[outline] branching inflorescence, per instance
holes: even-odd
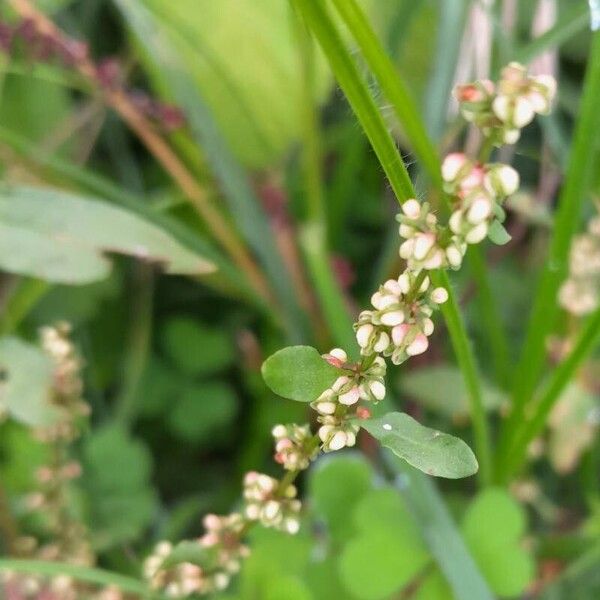
[[[354,328],[362,359],[357,363],[350,362],[346,351],[337,347],[322,357],[339,371],[339,377],[310,404],[317,414],[318,430],[313,436],[308,425],[276,425],[272,431],[275,441],[275,459],[287,471],[281,480],[253,472],[247,474],[244,481],[244,507],[229,517],[206,516],[204,523],[208,533],[197,541],[198,547],[209,551],[196,561],[175,561],[175,548],[162,541],[146,562],[145,574],[154,588],[161,588],[171,597],[185,597],[225,588],[249,550],[240,541],[254,523],[292,533],[298,532],[300,506],[294,480],[321,452],[330,452],[355,445],[360,419],[370,419],[370,406],[385,398],[386,357],[397,365],[427,350],[434,325],[432,318],[434,311],[448,299],[448,290],[431,285],[430,271],[441,269],[460,269],[468,245],[481,243],[485,238],[508,238],[502,226],[505,216],[502,203],[519,188],[519,173],[504,163],[485,163],[486,157],[471,158],[462,153],[451,153],[442,163],[443,187],[452,211],[447,223],[441,223],[429,204],[412,198],[404,202],[399,217],[400,255],[406,262],[406,269],[398,278],[385,281],[371,297],[372,308],[361,312]],[[521,65],[512,62],[503,71],[498,84],[486,80],[458,86],[454,92],[463,116],[481,129],[489,148],[518,141],[520,130],[538,114],[547,114],[557,85],[550,76],[530,77]]]

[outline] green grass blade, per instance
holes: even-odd
[[[595,149],[597,134],[600,128],[600,35],[598,31],[592,38],[592,44],[576,128],[565,180],[559,200],[548,258],[539,280],[520,360],[515,375],[515,383],[513,393],[513,410],[503,428],[501,454],[506,454],[507,439],[520,421],[545,364],[547,335],[551,332],[559,311],[557,296],[558,289],[567,272],[568,255],[572,238],[580,221],[581,210],[598,164]]]
[[[122,575],[101,569],[86,567],[65,563],[46,561],[10,559],[0,559],[0,571],[8,571],[49,576],[68,575],[78,581],[103,586],[112,585],[127,593],[133,594],[140,598],[151,599],[159,597],[150,592],[144,583],[134,578]]]
[[[540,54],[549,49],[556,48],[573,37],[585,31],[589,24],[589,7],[583,2],[579,3],[574,3],[565,13],[561,15],[557,22],[554,26],[532,41],[518,49],[515,54],[515,60],[524,64],[529,63]]]
[[[6,335],[13,332],[47,292],[51,289],[51,285],[47,282],[42,280],[25,277],[21,277],[9,294],[3,305],[0,317],[0,336]]]
[[[331,19],[320,0],[291,0],[303,16],[321,46],[340,85],[359,120],[387,176],[391,186],[399,201],[414,197],[415,193],[406,168],[368,89]]]
[[[192,135],[205,154],[227,200],[232,216],[249,245],[259,258],[286,316],[284,324],[287,328],[292,341],[301,341],[305,336],[306,325],[304,316],[300,308],[287,270],[277,248],[271,228],[245,172],[228,148],[208,107],[195,83],[186,72],[181,60],[169,40],[169,36],[177,33],[167,29],[143,3],[134,3],[123,0],[114,0],[130,29],[137,39],[144,54],[152,65],[156,67],[156,73],[161,89],[185,112]]]
[[[429,138],[424,124],[421,118],[416,104],[407,87],[401,79],[393,63],[382,47],[377,37],[356,0],[333,0],[334,4],[346,25],[356,40],[370,69],[376,77],[383,92],[393,109],[422,166],[425,170],[436,187],[441,188],[442,184],[440,161],[435,147]]]
[[[425,104],[425,118],[429,132],[433,139],[439,139],[444,129],[449,99],[456,68],[468,10],[470,3],[466,0],[446,0],[438,3],[440,12],[437,45],[433,71],[428,87]]]
[[[390,456],[388,464],[397,474],[396,486],[405,498],[422,531],[429,549],[451,588],[457,600],[493,600],[494,597],[471,555],[447,508],[434,482],[424,475],[403,461]]]
[[[600,310],[597,310],[593,316],[588,320],[580,334],[571,352],[565,360],[554,369],[546,386],[534,408],[532,416],[523,420],[514,436],[514,440],[505,456],[504,468],[501,473],[505,479],[509,476],[518,472],[524,460],[529,443],[543,431],[549,414],[568,384],[574,377],[578,369],[584,361],[591,353],[600,341]]]

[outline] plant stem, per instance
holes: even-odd
[[[444,315],[456,357],[467,387],[470,406],[470,411],[474,432],[476,452],[480,467],[479,476],[482,484],[486,486],[491,483],[492,467],[492,454],[489,429],[484,406],[479,376],[474,355],[456,299],[455,294],[451,293],[451,284],[445,271],[432,272],[432,279],[435,285],[443,287],[448,291],[448,301],[441,305],[441,310]]]
[[[125,427],[129,427],[136,416],[139,386],[148,358],[152,326],[153,284],[153,273],[150,266],[141,264],[136,266],[133,276],[133,284],[130,296],[133,300],[131,308],[131,324],[128,344],[125,355],[122,387],[115,406],[114,421]]]
[[[14,287],[11,291],[9,297],[2,308],[2,315],[0,318],[0,335],[6,335],[13,332],[34,307],[37,303],[51,288],[50,284],[42,280],[24,277],[20,277],[15,283]]]
[[[593,316],[588,320],[568,357],[554,370],[539,400],[532,409],[532,415],[526,417],[512,437],[512,442],[507,453],[503,457],[502,467],[500,475],[505,483],[512,474],[517,473],[524,461],[528,445],[543,429],[550,412],[564,390],[575,374],[577,369],[593,350],[600,339],[600,309],[597,309]]]
[[[4,542],[4,549],[7,554],[12,555],[17,554],[16,542],[19,536],[18,527],[11,512],[6,492],[3,486],[0,484],[0,533]]]

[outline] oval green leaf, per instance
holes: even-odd
[[[398,456],[416,468],[432,476],[456,479],[470,476],[477,472],[478,464],[473,452],[463,440],[442,432],[425,427],[405,413],[394,412],[375,419],[360,422],[361,426],[380,442],[384,446],[390,449]]]
[[[308,346],[291,346],[280,350],[271,356],[263,363],[262,370],[263,379],[271,390],[282,397],[302,402],[312,402],[324,391],[329,388],[340,374],[340,370],[332,366],[324,360],[315,348]]]

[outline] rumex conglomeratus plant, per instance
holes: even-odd
[[[469,157],[457,151],[444,158],[441,174],[450,211],[449,219],[443,220],[428,203],[409,198],[402,205],[398,217],[401,242],[399,252],[407,267],[397,278],[385,281],[371,297],[371,308],[361,312],[354,326],[360,361],[350,359],[356,348],[335,348],[321,358],[313,347],[299,346],[286,348],[272,355],[262,366],[266,384],[281,396],[308,403],[316,413],[317,429],[313,434],[309,425],[281,424],[274,426],[275,459],[286,471],[280,480],[252,471],[244,477],[243,500],[238,511],[226,516],[206,515],[204,522],[206,534],[197,540],[175,546],[161,541],[145,564],[144,574],[153,588],[164,590],[169,597],[179,598],[208,593],[225,588],[250,550],[242,540],[251,527],[257,524],[294,534],[299,530],[301,505],[294,481],[322,452],[327,453],[354,446],[361,427],[412,465],[428,473],[453,478],[468,476],[477,471],[477,461],[463,441],[424,427],[403,413],[392,413],[372,419],[373,407],[385,398],[386,358],[396,366],[426,351],[434,328],[433,313],[449,299],[448,289],[432,285],[431,274],[439,269],[460,269],[468,246],[481,243],[486,237],[503,244],[509,237],[502,225],[505,218],[502,202],[519,188],[519,175],[510,165],[488,161],[492,147],[516,142],[522,129],[537,114],[548,113],[556,88],[552,77],[530,77],[521,65],[512,63],[503,70],[499,82],[481,81],[456,87],[455,94],[464,117],[480,129],[485,141],[478,157]],[[445,454],[454,453],[460,468],[452,471],[439,466],[438,443],[443,442]],[[422,444],[424,449],[418,453],[402,444],[402,435]]]

